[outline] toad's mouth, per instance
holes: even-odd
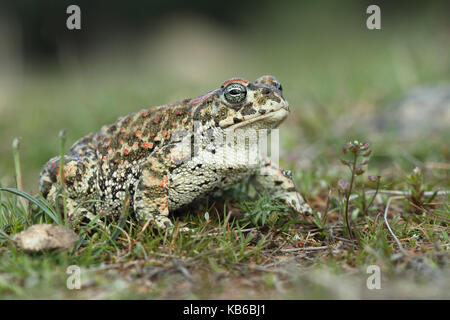
[[[226,123],[220,126],[227,131],[233,131],[239,129],[256,129],[254,130],[263,129],[271,129],[276,128],[285,120],[289,113],[288,105],[281,107],[278,109],[270,111],[264,114],[252,115],[243,118],[240,122],[228,125],[228,127]]]

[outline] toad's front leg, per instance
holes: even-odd
[[[150,159],[142,165],[140,172],[140,178],[136,184],[134,196],[134,211],[138,219],[142,221],[146,221],[150,220],[157,228],[161,229],[172,228],[173,224],[168,217],[169,212],[168,208],[169,196],[167,169],[164,163],[157,157],[150,157]]]
[[[260,192],[267,192],[275,197],[281,198],[283,200],[294,210],[302,214],[308,215],[312,213],[312,209],[306,202],[302,195],[298,191],[292,179],[292,174],[288,171],[286,171],[274,164],[269,160],[264,160],[261,165],[257,173],[252,177],[252,181],[256,189]]]
[[[169,172],[175,168],[177,159],[184,155],[180,152],[184,149],[171,145],[167,145],[147,159],[140,169],[140,177],[135,185],[134,202],[134,211],[138,219],[145,222],[149,221],[156,227],[161,230],[169,229],[173,229],[173,224],[169,217]],[[183,232],[191,231],[188,227],[178,228]]]

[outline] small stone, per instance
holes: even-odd
[[[22,248],[31,251],[36,251],[56,249],[67,249],[72,247],[74,242],[78,240],[78,236],[70,229],[64,226],[59,226],[47,224],[36,224],[14,236],[14,241]]]
[[[450,83],[443,83],[427,86],[417,87],[406,92],[402,97],[383,108],[384,111],[374,120],[375,124],[378,131],[395,133],[398,138],[412,141],[418,137],[422,139],[431,135],[448,136],[450,119]]]

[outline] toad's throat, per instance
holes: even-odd
[[[246,119],[244,118],[241,122],[228,125],[224,124],[223,128],[227,131],[233,131],[239,129],[256,129],[254,130],[263,129],[271,129],[276,128],[285,120],[289,113],[288,108],[282,107],[278,109],[261,115],[254,116],[250,118]]]

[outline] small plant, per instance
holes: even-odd
[[[241,210],[245,212],[240,221],[244,223],[247,223],[253,226],[260,227],[268,226],[272,229],[285,231],[291,224],[297,222],[291,218],[289,212],[286,211],[286,206],[280,201],[271,199],[269,196],[263,196],[254,201],[245,201],[241,206]]]
[[[8,208],[3,207],[4,210],[13,216],[15,212],[23,212],[25,222],[29,225],[36,223],[41,223],[48,219],[60,225],[62,224],[61,217],[56,213],[54,211],[49,203],[39,195],[32,195],[23,191],[22,178],[19,151],[20,146],[19,139],[15,138],[13,141],[12,145],[14,164],[16,179],[16,188],[8,188],[0,186],[0,192],[5,192],[13,195],[17,197],[14,201]],[[0,196],[0,204],[4,205],[1,197]],[[2,214],[6,217],[6,213],[0,212]],[[33,210],[36,210],[36,213],[32,214]]]
[[[344,223],[346,226],[347,231],[350,238],[353,239],[354,237],[350,224],[349,216],[348,211],[349,213],[350,196],[355,187],[355,181],[356,177],[361,175],[366,171],[361,168],[369,163],[370,159],[371,150],[369,149],[370,145],[368,142],[363,143],[356,141],[352,142],[348,142],[342,147],[342,151],[345,155],[350,153],[352,155],[350,160],[345,159],[341,159],[341,162],[350,169],[351,173],[350,181],[349,182],[342,179],[338,181],[338,185],[339,189],[343,192],[345,198],[344,203],[345,207],[343,212],[342,212]]]
[[[410,199],[411,203],[416,206],[418,207],[422,207],[423,205],[423,199],[425,191],[424,186],[424,180],[422,172],[417,166],[410,175],[407,175],[407,182],[410,187],[411,192]]]

